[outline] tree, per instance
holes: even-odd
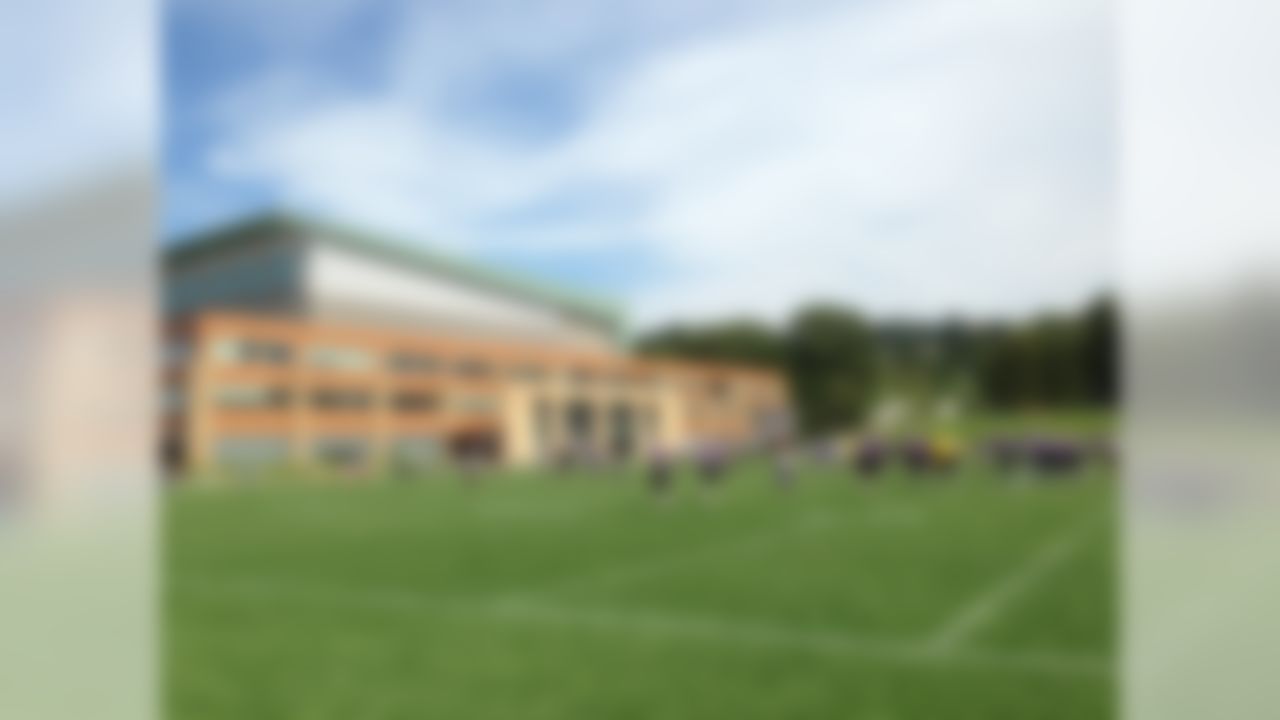
[[[640,351],[652,354],[779,367],[788,373],[798,414],[807,432],[826,432],[860,423],[875,398],[889,392],[924,404],[943,396],[976,391],[977,399],[990,408],[1006,410],[1114,404],[1117,398],[1117,318],[1113,300],[1103,296],[1078,312],[1044,315],[1025,321],[975,323],[956,317],[933,320],[884,320],[871,327],[854,311],[833,303],[813,304],[800,311],[782,333],[750,319],[736,319],[699,325],[672,325],[639,339]]]
[[[1117,402],[1119,393],[1119,325],[1115,303],[1108,295],[1096,300],[1087,307],[1082,320],[1081,337],[1081,359],[1085,380],[1085,395],[1088,402],[1099,405],[1110,406]]]
[[[734,319],[700,326],[673,325],[662,328],[640,338],[636,345],[643,354],[735,362],[772,367],[782,366],[784,358],[783,341],[768,325],[748,319]]]
[[[802,425],[808,432],[821,432],[840,429],[858,423],[864,418],[874,393],[876,348],[873,335],[860,316],[845,308],[832,304],[814,304],[800,311],[791,322],[786,335],[786,363]]]
[[[1109,298],[1102,298],[1090,304],[1084,311],[1065,315],[1045,315],[1028,322],[1000,327],[984,342],[976,374],[981,397],[991,407],[1005,409],[1026,407],[1109,406],[1115,404],[1117,393],[1117,346],[1115,308]]]
[[[1023,364],[1023,354],[1015,329],[1004,327],[995,327],[990,330],[983,344],[977,371],[977,383],[981,397],[987,406],[998,409],[1008,409],[1016,407],[1024,401],[1025,385],[1021,368]]]

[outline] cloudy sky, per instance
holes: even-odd
[[[807,298],[841,298],[876,314],[1015,314],[1076,303],[1109,283],[1112,272],[1113,75],[1108,4],[1095,0],[171,0],[167,23],[166,232],[173,237],[266,208],[288,208],[350,222],[623,300],[638,327],[668,320],[748,313],[778,320]]]

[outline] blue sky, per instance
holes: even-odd
[[[262,209],[285,208],[342,220],[624,300],[638,325],[746,313],[779,320],[808,298],[837,298],[876,313],[1006,315],[1074,303],[1108,284],[1111,275],[1112,105],[1108,6],[1100,0],[788,0],[447,0],[170,0],[166,23],[166,134],[164,227],[172,237]]]

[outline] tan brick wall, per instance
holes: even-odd
[[[192,350],[184,368],[175,374],[186,382],[186,405],[176,426],[182,428],[190,464],[197,468],[212,465],[218,443],[222,438],[276,436],[288,439],[293,463],[308,463],[315,439],[334,435],[369,438],[375,468],[385,460],[392,440],[399,436],[431,435],[448,444],[466,433],[487,433],[500,442],[500,461],[514,465],[530,463],[539,458],[537,408],[541,402],[552,411],[546,446],[550,450],[564,449],[568,444],[567,406],[574,401],[587,404],[596,418],[595,442],[606,445],[612,409],[621,404],[631,409],[634,429],[633,451],[638,454],[659,446],[676,451],[700,439],[747,440],[753,435],[759,411],[786,409],[787,393],[783,380],[775,373],[720,364],[700,364],[638,358],[613,351],[464,338],[381,328],[321,324],[266,316],[218,312],[205,314],[169,329],[170,335],[187,337]],[[281,366],[227,362],[216,357],[215,345],[228,339],[269,341],[289,347],[293,358]],[[291,401],[277,409],[232,409],[219,405],[218,392],[235,385],[280,388]],[[348,348],[368,354],[372,363],[365,369],[337,370],[312,366],[310,354],[316,347]],[[364,410],[325,411],[313,405],[315,391],[343,389],[367,392],[374,401]],[[415,375],[391,370],[388,358],[396,352],[415,352],[435,358],[444,366],[431,374]],[[402,412],[391,404],[397,392],[431,393],[439,402],[429,413]],[[491,369],[487,377],[465,377],[458,368],[465,361],[475,361]],[[538,368],[542,377],[533,379],[523,376],[526,368]]]

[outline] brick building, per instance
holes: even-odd
[[[787,390],[779,374],[753,368],[634,357],[620,344],[620,313],[611,306],[344,228],[272,215],[175,244],[165,253],[164,453],[171,465],[199,468],[251,465],[318,464],[354,469],[411,468],[459,457],[483,457],[512,466],[566,458],[627,459],[659,447],[677,453],[704,442],[750,444],[787,421]]]

